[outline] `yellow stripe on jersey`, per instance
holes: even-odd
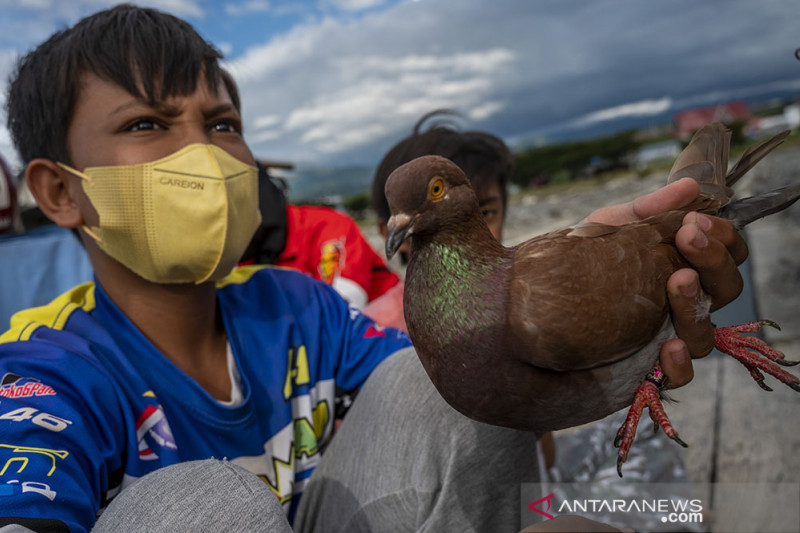
[[[29,340],[34,331],[38,328],[44,326],[61,330],[72,312],[78,309],[88,312],[94,309],[96,305],[95,298],[95,282],[87,282],[71,289],[44,306],[27,309],[18,312],[11,317],[10,324],[10,329],[0,336],[0,343]]]
[[[258,271],[265,268],[281,270],[285,270],[299,272],[296,268],[273,265],[249,265],[238,267],[225,277],[219,280],[215,284],[216,288],[220,289],[228,285],[235,284],[242,284],[247,282]]]
[[[216,282],[215,286],[219,289],[227,285],[240,285],[250,280],[257,271],[266,268],[270,268],[276,270],[290,270],[293,272],[298,272],[302,273],[304,272],[293,267],[285,267],[277,265],[247,265],[245,266],[237,267],[229,274],[220,280]]]
[[[235,284],[241,284],[245,283],[258,271],[265,268],[301,272],[300,270],[292,267],[286,267],[275,265],[248,265],[244,266],[238,267],[225,277],[219,280],[215,284],[216,288],[220,289],[228,285]]]
[[[220,289],[228,285],[235,284],[241,284],[245,283],[258,271],[268,266],[263,265],[249,265],[247,266],[237,267],[229,274],[215,283],[216,288]]]

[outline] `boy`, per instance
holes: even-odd
[[[26,179],[42,211],[58,225],[78,229],[95,271],[95,281],[73,289],[46,307],[20,312],[0,340],[0,401],[1,525],[16,524],[33,529],[87,531],[111,498],[122,492],[102,516],[107,525],[133,512],[139,524],[160,524],[161,530],[186,528],[184,521],[202,516],[207,530],[226,530],[228,514],[264,513],[278,499],[292,521],[298,500],[331,435],[333,389],[359,387],[380,361],[411,353],[408,339],[395,329],[382,329],[346,304],[330,287],[293,271],[245,267],[231,272],[258,226],[255,161],[242,137],[237,88],[220,72],[219,53],[183,21],[155,10],[123,5],[96,14],[55,35],[21,60],[7,99],[9,127],[26,169]],[[707,253],[692,263],[719,285],[736,285],[735,259],[747,250],[730,227],[715,223],[709,230]],[[664,369],[678,386],[690,379],[689,353],[708,340],[707,330],[684,327],[689,347],[677,340],[661,354]],[[216,467],[249,484],[257,475],[271,490],[263,506],[237,497],[224,484],[209,486],[207,473]],[[409,449],[407,439],[375,443],[363,432],[359,448],[340,452],[360,459],[352,476],[379,484],[367,457],[374,447]],[[335,441],[365,424],[369,429],[392,423],[378,412],[375,419],[349,415]],[[670,188],[649,208],[662,210],[697,193]],[[461,454],[460,448],[429,442],[429,448],[445,459]],[[460,486],[444,468],[445,481],[429,497]],[[304,505],[322,516],[345,506],[336,501],[326,507]],[[684,298],[674,310],[687,319],[693,298]],[[429,509],[402,507],[406,513],[422,517]],[[634,216],[632,203],[611,213]],[[157,503],[138,497],[138,490],[157,495]],[[710,258],[730,268],[707,268]],[[164,488],[179,479],[182,492]],[[223,462],[196,463],[206,458],[228,458]],[[347,498],[348,490],[336,490],[334,496]]]
[[[2,418],[4,489],[14,494],[0,499],[1,514],[52,518],[76,531],[90,527],[105,502],[138,477],[177,461],[224,456],[244,464],[267,483],[289,511],[332,431],[333,388],[356,389],[380,360],[411,343],[396,331],[378,331],[370,321],[355,313],[328,287],[292,271],[244,269],[220,282],[238,261],[258,223],[255,162],[242,137],[237,89],[220,74],[218,53],[181,20],[150,10],[122,5],[85,20],[72,29],[57,34],[22,61],[8,97],[9,125],[28,169],[26,177],[43,212],[63,227],[78,228],[95,271],[96,283],[80,286],[43,308],[18,315],[2,339]],[[275,465],[280,460],[291,466],[287,471]]]

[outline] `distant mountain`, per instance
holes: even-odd
[[[337,196],[349,196],[365,192],[370,190],[374,167],[368,166],[353,166],[349,167],[316,167],[298,168],[285,176],[289,187],[289,197],[292,202],[302,202]]]

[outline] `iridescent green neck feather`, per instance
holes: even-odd
[[[457,337],[470,338],[479,331],[496,325],[505,319],[503,302],[505,298],[511,261],[498,242],[489,249],[491,253],[486,254],[486,248],[469,239],[447,240],[438,238],[423,244],[416,249],[407,276],[408,289],[414,294],[426,294],[426,301],[407,302],[407,311],[414,310],[409,323],[410,328],[435,328],[439,343],[448,344]],[[441,328],[435,326],[444,323],[449,326]]]

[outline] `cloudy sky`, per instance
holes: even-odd
[[[308,165],[374,165],[387,147],[408,133],[420,115],[439,106],[455,109],[469,117],[468,127],[492,131],[514,145],[624,117],[655,115],[686,107],[767,93],[775,89],[800,90],[800,63],[793,54],[800,46],[800,4],[795,0],[758,2],[751,0],[646,2],[629,0],[161,0],[136,4],[154,5],[186,19],[222,50],[242,89],[246,138],[257,156]],[[5,99],[6,80],[18,55],[83,16],[116,3],[109,0],[0,0],[0,88]],[[17,163],[6,129],[0,126],[0,154]]]

